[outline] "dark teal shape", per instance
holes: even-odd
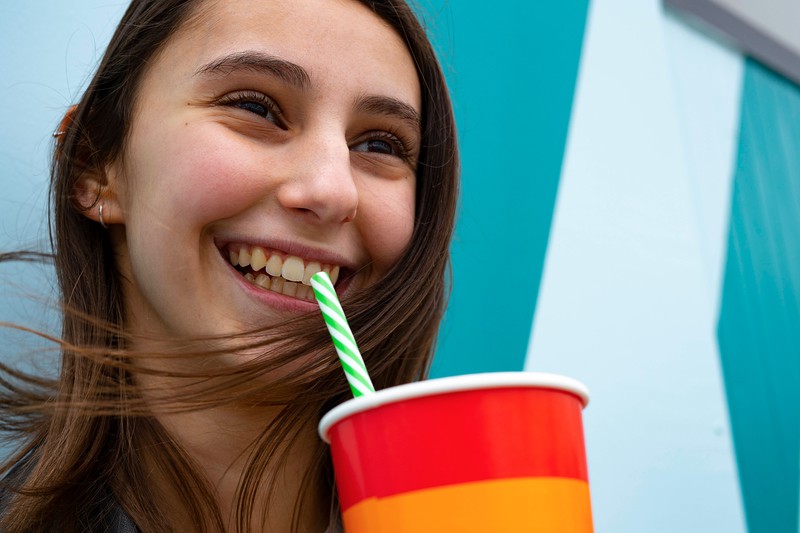
[[[436,377],[478,372],[523,369],[539,287],[566,141],[589,0],[510,2],[495,4],[481,0],[427,0],[421,10],[444,65],[454,100],[460,140],[463,169],[461,206],[453,246],[453,290],[431,375]]]
[[[800,465],[800,259],[800,88],[755,61],[746,61],[744,78],[740,137],[732,206],[730,236],[718,333],[721,359],[749,533],[798,533],[798,476]]]

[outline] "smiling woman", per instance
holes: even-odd
[[[347,398],[348,390],[308,287],[311,274],[324,269],[333,277],[376,387],[385,387],[425,377],[445,302],[445,278],[457,193],[457,153],[452,111],[441,71],[422,28],[403,1],[135,0],[125,14],[87,91],[65,118],[56,141],[52,179],[53,257],[63,301],[61,377],[51,382],[3,366],[0,413],[17,444],[17,451],[2,468],[1,531],[334,531],[341,529],[328,452],[314,432],[321,414]]]

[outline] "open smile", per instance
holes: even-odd
[[[251,283],[263,289],[296,298],[312,302],[316,301],[310,283],[310,278],[319,271],[327,272],[335,286],[342,270],[339,265],[325,264],[315,260],[306,260],[300,257],[268,249],[255,245],[236,244],[228,246],[223,255],[227,254],[227,258],[232,266],[246,279]]]

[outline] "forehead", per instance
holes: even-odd
[[[263,52],[300,65],[311,74],[312,82],[321,85],[330,84],[360,86],[362,91],[391,94],[419,108],[419,90],[415,65],[405,43],[394,29],[364,5],[354,0],[205,0],[199,4],[194,14],[162,48],[155,63],[164,63],[162,72],[181,73],[211,62],[216,58],[245,50]]]

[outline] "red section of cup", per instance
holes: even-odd
[[[320,423],[320,434],[331,446],[338,490],[343,513],[363,502],[393,502],[392,498],[415,496],[414,502],[444,488],[452,493],[454,487],[495,487],[492,481],[569,479],[587,487],[585,509],[588,514],[588,480],[582,424],[582,409],[588,400],[586,389],[579,382],[559,376],[531,373],[497,373],[455,377],[410,384],[383,390],[372,395],[351,400],[332,410]],[[431,506],[423,501],[420,507],[430,514]]]

